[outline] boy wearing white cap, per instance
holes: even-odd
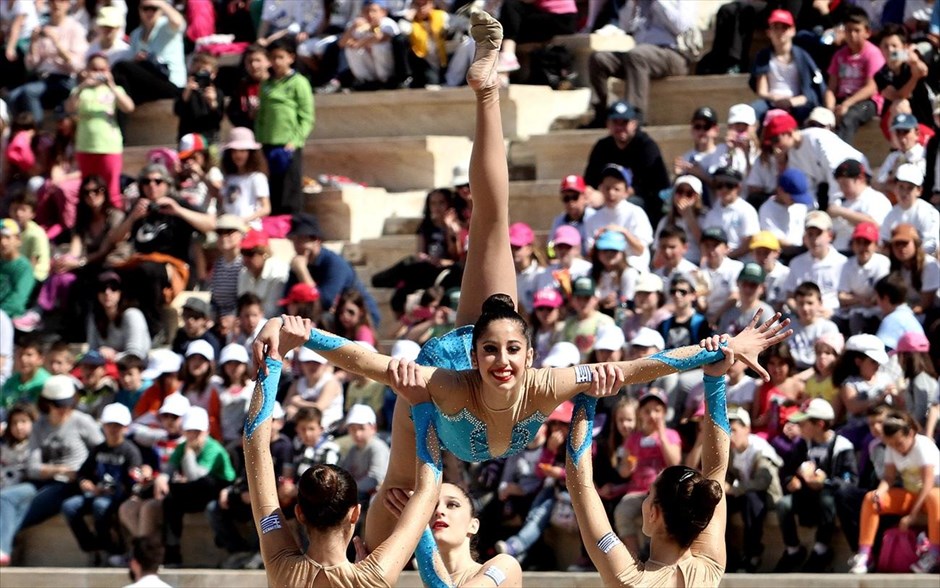
[[[383,440],[376,436],[376,416],[373,410],[365,405],[358,404],[352,406],[346,418],[346,428],[353,442],[353,446],[342,459],[339,465],[348,471],[357,482],[360,503],[366,508],[370,497],[378,488],[384,480],[389,460],[389,447]]]
[[[938,247],[938,240],[940,233],[940,211],[929,203],[921,198],[924,180],[924,175],[918,166],[911,164],[905,164],[898,167],[895,177],[895,190],[897,198],[897,202],[881,223],[880,231],[881,241],[886,242],[891,240],[891,233],[896,226],[906,223],[914,226],[921,238],[924,251],[929,254],[936,254]]]
[[[221,489],[234,480],[235,472],[227,452],[221,444],[209,436],[209,415],[202,407],[192,406],[183,417],[182,426],[186,440],[175,449],[169,460],[169,471],[157,477],[154,487],[154,498],[163,498],[164,523],[166,534],[165,564],[181,564],[180,539],[183,528],[183,517],[185,513],[203,511],[209,503],[217,497]]]
[[[797,307],[793,294],[799,285],[805,282],[815,283],[820,289],[826,317],[830,316],[839,306],[838,291],[842,270],[848,259],[831,245],[834,237],[832,220],[828,214],[822,211],[813,211],[808,213],[804,224],[805,232],[803,241],[808,250],[792,259],[789,265],[791,271],[783,287],[788,294],[787,304],[791,309]]]
[[[113,403],[104,406],[100,419],[106,440],[93,448],[77,474],[78,487],[81,493],[65,500],[62,504],[62,512],[82,551],[89,555],[89,559],[97,566],[101,561],[101,549],[109,555],[120,554],[120,547],[112,542],[112,522],[120,504],[129,497],[134,483],[130,472],[141,465],[142,459],[140,451],[135,444],[125,438],[131,419],[130,411],[123,404]],[[94,533],[87,525],[84,517],[92,513],[94,520]]]
[[[334,373],[334,366],[323,356],[308,348],[300,347],[296,353],[301,375],[292,382],[284,399],[284,404],[288,419],[292,419],[300,408],[309,407],[318,408],[323,414],[322,426],[325,430],[330,431],[342,421],[344,410],[342,385]]]

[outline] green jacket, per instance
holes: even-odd
[[[308,81],[304,76],[294,72],[284,78],[276,80],[270,79],[262,82],[260,94],[260,105],[255,124],[256,140],[265,145],[276,145],[281,146],[290,143],[296,148],[302,148],[313,128],[314,120],[314,102],[312,89]]]
[[[196,458],[196,462],[200,468],[205,470],[205,475],[210,475],[218,481],[230,482],[235,479],[236,473],[227,452],[221,444],[213,438],[208,437],[202,450]],[[170,464],[174,471],[184,471],[183,464],[186,442],[184,441],[175,448],[170,458]],[[189,482],[196,481],[190,478]]]
[[[18,317],[25,313],[27,303],[35,284],[35,279],[32,266],[26,258],[20,256],[10,261],[0,261],[0,310],[4,311],[12,318]]]

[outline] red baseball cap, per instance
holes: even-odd
[[[307,303],[319,300],[320,294],[315,285],[304,283],[298,283],[290,288],[286,297],[279,300],[278,303],[279,306],[284,306],[290,303]]]
[[[268,246],[269,242],[269,238],[267,234],[258,230],[250,230],[243,239],[240,248],[243,251],[255,249]]]
[[[575,191],[579,193],[584,193],[586,189],[586,184],[582,176],[572,174],[564,177],[561,183],[560,190],[561,192],[568,191]]]
[[[851,238],[854,239],[858,238],[867,240],[874,243],[879,243],[879,229],[874,223],[868,222],[862,222],[856,225]]]
[[[792,131],[798,129],[798,125],[793,116],[788,113],[782,113],[772,118],[766,122],[763,131],[763,135],[765,139],[771,139],[775,137]]]
[[[781,9],[777,9],[772,11],[768,19],[768,25],[779,23],[785,24],[793,28],[795,25],[794,17],[789,11]]]

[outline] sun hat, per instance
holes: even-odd
[[[261,148],[261,144],[256,141],[254,133],[251,129],[244,127],[236,127],[231,129],[228,136],[228,141],[223,145],[223,150],[256,150]]]

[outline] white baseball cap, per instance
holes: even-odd
[[[300,346],[297,357],[299,362],[314,362],[322,364],[328,363],[327,359],[318,353],[304,346]]]
[[[219,364],[223,365],[228,362],[234,361],[246,364],[250,363],[247,349],[242,345],[235,343],[231,343],[222,348],[220,352],[220,357]]]
[[[189,400],[184,396],[178,392],[169,395],[165,398],[157,414],[171,414],[177,416],[181,416],[185,415],[191,406]]]
[[[182,366],[182,357],[170,349],[163,348],[151,350],[147,367],[142,373],[143,380],[153,380],[166,373],[174,373],[179,372]]]
[[[681,184],[685,184],[691,187],[693,191],[701,195],[703,192],[703,186],[702,182],[698,177],[691,175],[684,175],[677,178],[672,186],[677,187]]]
[[[210,343],[203,339],[198,339],[190,342],[187,347],[185,353],[185,357],[188,358],[194,355],[200,355],[210,361],[215,361],[215,353],[214,349]]]
[[[728,409],[727,415],[729,421],[739,421],[745,426],[750,427],[751,423],[750,416],[747,410],[741,407],[732,407]]]
[[[114,423],[123,426],[128,426],[132,420],[130,410],[124,405],[120,403],[112,403],[105,406],[102,411],[100,419],[102,424]]]
[[[562,341],[554,344],[542,362],[543,367],[559,368],[572,366],[581,363],[581,355],[579,350],[573,343]]]
[[[807,123],[813,122],[831,129],[836,126],[836,118],[834,113],[830,110],[822,106],[816,106],[810,113],[807,119]]]
[[[641,327],[630,341],[631,348],[635,346],[650,348],[655,348],[661,350],[665,349],[665,342],[663,336],[656,330],[646,327]]]
[[[635,290],[637,292],[656,292],[663,293],[664,289],[664,283],[661,277],[652,273],[643,273],[637,279]]]
[[[594,344],[594,350],[603,350],[614,351],[622,348],[626,345],[625,336],[621,328],[616,325],[605,325],[598,329]]]
[[[756,113],[753,107],[748,104],[740,103],[742,104],[734,104],[729,110],[727,125],[743,123],[750,125],[753,125],[757,123]]]
[[[191,406],[183,417],[182,428],[185,431],[191,430],[204,431],[208,431],[209,427],[209,419],[207,411],[203,408],[198,406]]]
[[[346,420],[346,426],[355,424],[362,425],[376,425],[376,414],[372,408],[363,404],[354,404],[349,411]]]
[[[54,375],[47,378],[42,386],[41,397],[47,400],[55,402],[68,400],[75,396],[77,390],[76,385],[76,381],[72,376],[66,375]]]
[[[391,349],[391,357],[398,359],[402,359],[415,360],[421,351],[421,346],[415,341],[404,339],[399,339],[394,342]]]
[[[897,182],[907,182],[917,186],[922,186],[924,179],[924,175],[920,168],[916,164],[906,163],[899,166],[895,175]]]
[[[272,419],[276,419],[276,420],[285,418],[286,414],[280,402],[275,400],[274,406],[272,412]]]
[[[798,423],[810,419],[816,419],[830,421],[834,420],[835,416],[834,410],[830,403],[822,398],[814,398],[800,411],[789,415],[788,422]]]
[[[859,352],[875,361],[880,365],[888,363],[889,359],[883,341],[876,336],[871,334],[860,334],[849,337],[845,344],[845,350]]]

